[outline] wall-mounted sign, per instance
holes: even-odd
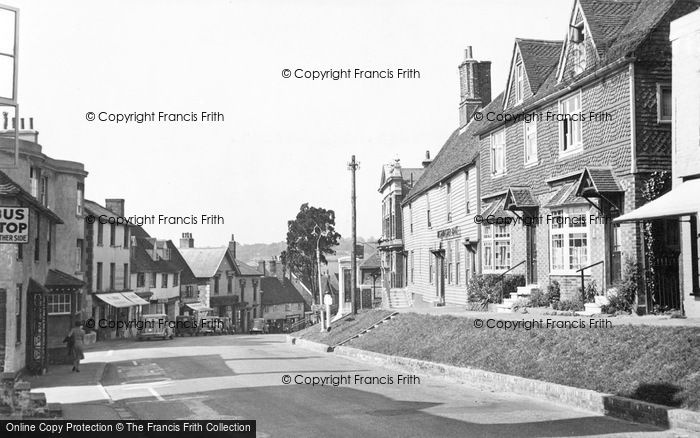
[[[7,243],[17,244],[20,243],[28,243],[29,239],[29,209],[20,207],[0,207],[0,244]]]
[[[447,239],[460,236],[461,234],[459,226],[454,226],[454,227],[437,231],[437,238],[442,240],[443,239]]]

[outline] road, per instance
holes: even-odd
[[[434,378],[401,375],[396,372],[330,354],[317,353],[287,344],[281,334],[182,338],[168,341],[133,342],[127,341],[105,343],[87,351],[81,374],[69,373],[70,366],[54,366],[47,375],[32,382],[32,389],[46,393],[48,401],[64,403],[66,416],[72,419],[106,419],[108,414],[118,419],[255,419],[259,437],[551,437],[566,436],[647,437],[674,437],[675,433],[604,417],[567,407],[516,395],[486,392]],[[315,378],[331,383],[334,376],[339,386],[300,383]],[[285,383],[288,375],[292,383]]]

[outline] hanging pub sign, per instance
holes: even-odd
[[[0,244],[5,244],[10,243],[14,244],[23,243],[28,243],[29,239],[29,208],[0,206]]]

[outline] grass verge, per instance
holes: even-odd
[[[318,342],[333,346],[344,340],[375,324],[392,313],[391,311],[379,310],[368,310],[366,311],[359,311],[357,315],[345,318],[335,323],[331,323],[331,332],[320,332],[320,325],[315,325],[298,332],[291,334],[293,336],[316,342]]]
[[[510,330],[474,328],[474,319],[445,316],[423,315],[408,313],[392,319],[391,323],[382,325],[365,336],[352,340],[348,345],[353,347],[380,353],[431,361],[457,366],[474,368],[598,391],[669,406],[700,410],[700,328],[621,325],[603,329],[553,329],[541,328]]]

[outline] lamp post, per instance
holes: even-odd
[[[245,307],[241,307],[239,310],[239,321],[241,325],[242,332],[246,332],[248,328],[247,314]],[[244,278],[240,278],[239,283],[241,290],[241,296],[240,305],[245,306],[245,302],[244,297],[245,293],[246,279]]]

